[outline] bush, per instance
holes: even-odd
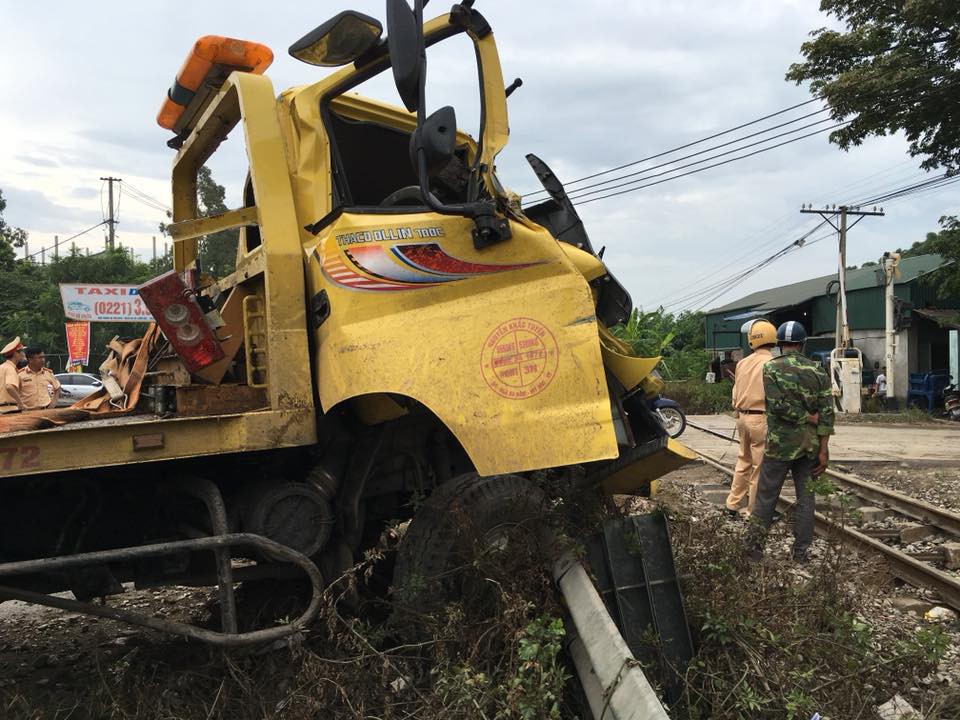
[[[714,414],[726,412],[731,410],[731,392],[732,386],[729,381],[709,384],[697,379],[679,381],[666,380],[663,395],[677,401],[686,414]]]
[[[635,308],[626,323],[610,328],[614,335],[629,345],[639,357],[663,356],[658,370],[666,380],[677,380],[702,378],[708,369],[710,357],[704,348],[704,317],[702,313],[682,313],[676,316],[661,309],[645,313]]]
[[[680,720],[729,719],[808,719],[816,712],[832,718],[867,717],[865,710],[901,692],[915,705],[921,696],[926,702],[925,718],[955,718],[960,696],[952,686],[919,690],[920,679],[936,669],[950,641],[940,628],[871,624],[872,601],[891,582],[881,561],[867,559],[832,541],[821,558],[803,572],[773,557],[756,568],[743,565],[741,529],[717,515],[712,517],[673,516],[671,526],[678,575],[688,578],[684,588],[687,614],[698,652],[685,671],[684,696],[669,715]]]

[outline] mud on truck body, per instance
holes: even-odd
[[[388,521],[410,519],[421,499],[444,493],[484,501],[496,495],[507,513],[536,488],[533,471],[577,467],[583,482],[613,492],[650,493],[657,478],[693,456],[666,435],[643,401],[660,388],[655,359],[637,357],[609,331],[632,311],[629,296],[598,257],[571,203],[545,163],[528,156],[551,199],[527,209],[497,180],[493,161],[508,139],[506,92],[491,28],[469,1],[428,22],[400,0],[388,3],[389,37],[384,41],[377,20],[344,12],[295,43],[290,53],[313,64],[344,66],[321,80],[276,94],[264,72],[272,56],[264,46],[212,36],[199,40],[163,106],[159,121],[173,131],[173,271],[140,289],[161,328],[146,350],[135,405],[126,394],[113,411],[53,427],[7,432],[0,439],[0,600],[12,598],[113,617],[229,646],[299,631],[317,615],[319,591],[374,543]],[[452,107],[426,115],[423,78],[430,47],[462,33],[473,44],[480,81],[481,131],[476,139],[458,130]],[[87,601],[121,592],[131,582],[139,586],[218,585],[222,617],[219,632],[143,616]],[[283,626],[238,633],[233,594],[235,582],[305,575],[313,585],[314,599],[304,616]],[[199,217],[197,173],[229,133],[243,133],[248,164],[242,207],[217,216]],[[211,279],[197,263],[198,238],[233,227],[239,230],[235,272]],[[353,89],[375,75],[392,72],[405,109],[358,96]],[[412,522],[425,525],[436,508],[427,502]]]

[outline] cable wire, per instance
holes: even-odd
[[[847,124],[841,122],[840,124],[812,132],[774,145],[766,148],[762,148],[743,155],[730,158],[726,160],[699,168],[671,177],[661,179],[654,182],[639,185],[635,187],[591,198],[573,204],[578,205],[583,205],[600,200],[625,194],[681,178],[721,166],[750,157],[826,132]],[[701,163],[693,163],[685,167]]]
[[[132,185],[128,182],[124,182],[128,189],[145,201],[156,205],[161,209],[168,212],[172,212],[172,209],[162,201]]]
[[[69,242],[103,225],[107,224],[108,221],[104,220],[63,240],[57,242],[61,244]],[[39,250],[24,256],[24,260],[37,256],[45,252],[47,248],[44,246]]]
[[[565,187],[569,187],[583,181],[591,179],[633,166],[637,164],[662,157],[731,133],[764,121],[821,100],[821,98],[817,97],[801,103],[796,104],[778,111],[697,140],[686,143],[665,151],[612,168],[591,174],[565,183]],[[544,192],[546,190],[537,190],[520,196],[525,197]]]
[[[606,184],[638,175],[644,175],[651,170],[672,165],[678,162],[715,149],[711,148],[666,163],[662,163],[631,174],[624,175],[596,185],[592,185],[570,192],[568,196],[573,200],[631,185],[651,178],[660,177],[685,168],[691,167],[753,147],[757,146],[778,138],[790,135],[826,122],[830,122],[830,119],[824,119],[794,129],[705,158],[695,162],[682,165],[657,173],[615,185]],[[839,127],[844,123],[840,123],[827,128],[822,128],[818,132],[823,132]],[[589,188],[602,185],[601,189],[584,192]]]
[[[721,293],[733,283],[750,274],[760,267],[792,248],[803,246],[811,235],[828,223],[823,220],[769,257],[745,269],[723,278],[705,287],[699,287],[693,292],[676,299],[670,303],[666,304],[667,307],[692,306],[702,298],[718,290],[723,289]]]

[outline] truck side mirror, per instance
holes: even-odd
[[[309,64],[332,67],[343,65],[356,60],[370,50],[378,41],[382,33],[382,26],[377,20],[359,12],[348,10],[342,12],[319,26],[290,46],[289,54],[295,58]]]
[[[414,113],[418,110],[421,75],[423,71],[423,60],[421,48],[421,28],[417,26],[416,15],[405,0],[387,0],[386,12],[388,33],[387,42],[396,88],[407,110]]]
[[[410,145],[411,160],[415,171],[419,174],[418,150],[422,149],[425,155],[427,172],[428,176],[432,175],[447,165],[453,157],[455,149],[456,137],[456,117],[454,107],[446,106],[434,111],[411,136]]]

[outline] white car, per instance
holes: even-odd
[[[61,384],[61,394],[56,404],[57,407],[66,407],[83,398],[102,387],[102,382],[97,376],[86,373],[62,373],[54,375]]]

